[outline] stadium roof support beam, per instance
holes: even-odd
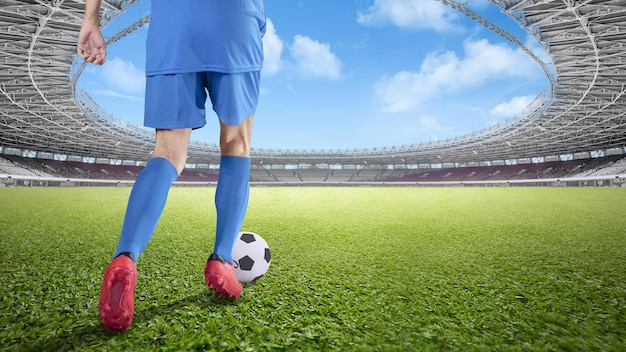
[[[521,26],[541,44],[552,62],[544,62],[517,39],[457,1],[439,0],[448,6],[470,17],[518,46],[541,65],[551,83],[550,89],[540,92],[522,115],[492,127],[446,140],[380,148],[327,151],[253,149],[253,162],[258,165],[314,165],[323,164],[360,166],[367,165],[481,165],[504,160],[542,160],[549,156],[578,155],[605,150],[626,152],[626,86],[626,0],[489,0],[495,6]],[[150,156],[154,141],[153,132],[121,121],[103,111],[87,94],[75,85],[84,65],[75,56],[75,46],[84,8],[84,0],[0,0],[0,149],[7,150],[43,151],[55,155],[70,155],[90,159],[102,157],[117,160],[146,161]],[[189,164],[219,164],[219,150],[218,145],[193,142],[189,149]],[[104,0],[101,19],[104,27],[134,4],[137,0]],[[118,40],[150,21],[147,15],[107,40],[110,44]]]

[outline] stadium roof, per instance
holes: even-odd
[[[544,46],[552,62],[543,62],[512,36],[458,2],[449,0],[438,0],[462,12],[521,47],[541,64],[551,83],[550,89],[539,94],[522,117],[473,133],[441,141],[374,149],[318,151],[253,149],[253,163],[271,165],[307,164],[378,165],[411,165],[478,162],[566,155],[587,154],[595,151],[625,153],[626,142],[626,0],[489,0],[516,21]],[[84,0],[36,0],[32,1],[0,0],[0,145],[5,151],[10,149],[94,158],[143,161],[150,157],[154,141],[152,133],[109,116],[84,92],[76,88],[75,83],[84,66],[76,59],[75,47],[84,8]],[[190,147],[188,163],[197,164],[216,164],[220,161],[218,145],[193,142]],[[137,0],[104,0],[103,25],[108,24]],[[107,41],[115,41],[147,22],[150,18],[143,18]]]

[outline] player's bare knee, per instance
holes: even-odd
[[[220,142],[220,148],[222,156],[223,155],[238,156],[249,156],[250,152],[250,145],[249,140],[241,139],[237,139],[223,140],[223,138]]]
[[[179,176],[185,168],[187,156],[185,155],[184,157],[180,157],[173,160],[170,160],[176,169],[178,173]]]
[[[240,126],[231,126],[221,123],[220,138],[220,147],[222,155],[239,156],[247,157],[250,155],[252,124],[252,116],[244,121]]]
[[[176,130],[157,130],[156,135],[156,143],[155,150],[152,157],[160,157],[168,159],[174,166],[177,169],[179,176],[185,166],[187,160],[188,146],[191,129],[180,129]]]
[[[172,164],[176,169],[179,175],[180,175],[184,168],[186,164],[186,162],[187,156],[181,157],[183,156],[176,155],[169,153],[158,152],[154,151],[156,152],[151,156],[154,158],[164,158],[171,162]]]
[[[177,170],[179,175],[185,167],[187,159],[187,147],[174,147],[170,145],[162,143],[157,143],[155,150],[152,156],[154,158],[158,157],[168,159]]]

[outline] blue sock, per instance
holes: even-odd
[[[220,169],[218,178],[218,182],[215,194],[215,203],[217,214],[216,239],[214,253],[221,255],[229,263],[233,263],[232,254],[232,250],[237,236],[240,230],[247,210],[249,190],[250,158],[233,156],[221,156]]]
[[[134,184],[129,198],[119,243],[114,257],[121,253],[128,252],[132,253],[136,261],[147,245],[155,229],[164,208],[170,187],[178,176],[178,172],[171,162],[165,158],[157,157],[150,160],[138,176]]]

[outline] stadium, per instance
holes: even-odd
[[[488,0],[540,43],[551,62],[545,62],[517,38],[458,1],[438,0],[517,45],[539,63],[551,86],[538,94],[521,116],[484,129],[445,140],[374,148],[333,150],[289,150],[252,148],[251,184],[256,186],[257,202],[245,224],[267,236],[278,257],[268,276],[249,288],[249,301],[230,306],[210,296],[194,283],[196,272],[177,265],[167,274],[155,269],[169,257],[158,253],[183,250],[204,260],[192,234],[185,245],[171,235],[182,225],[168,214],[145,263],[146,295],[139,304],[139,326],[130,335],[109,335],[98,326],[94,306],[102,268],[118,235],[119,210],[107,208],[122,205],[130,187],[95,189],[91,186],[130,186],[153,152],[154,134],[110,115],[76,84],[86,65],[74,55],[85,2],[77,0],[32,1],[0,0],[0,187],[3,243],[0,254],[5,258],[0,270],[3,278],[0,347],[4,350],[385,350],[620,350],[626,342],[625,232],[626,138],[626,0]],[[218,177],[220,152],[216,144],[192,142],[186,168],[175,184],[183,186],[174,190],[171,202],[185,208],[185,199],[201,202],[194,190],[211,193]],[[72,262],[81,267],[71,275],[59,274],[65,263],[30,265],[32,257],[54,258],[65,253],[62,237],[76,239],[71,251],[81,253]],[[365,270],[368,248],[358,247],[360,241],[375,245],[407,266],[387,268],[382,260]],[[103,27],[133,6],[135,0],[103,0]],[[86,200],[44,208],[62,197],[79,200],[79,195],[104,202],[104,210],[86,205]],[[107,44],[115,43],[150,21],[147,15],[108,39]],[[422,198],[450,206],[430,218],[410,212],[411,208],[430,215],[433,209],[417,200]],[[486,189],[472,190],[471,186],[533,186],[532,191],[515,187],[498,196]],[[268,220],[261,213],[278,197],[289,200]],[[353,255],[329,245],[339,232],[353,235],[340,243],[353,249]],[[397,199],[402,199],[397,213],[407,224],[383,221]],[[363,235],[356,224],[367,224],[369,229],[390,235],[386,240]],[[560,193],[561,186],[611,186],[577,190],[571,194]],[[476,219],[488,213],[502,220],[501,227]],[[181,287],[160,286],[159,279],[169,274]],[[345,267],[350,267],[354,283],[340,282]],[[416,232],[424,245],[407,252],[406,243],[416,244]],[[455,196],[431,193],[450,185]],[[392,272],[405,276],[405,282],[391,282]],[[208,224],[190,221],[191,233]],[[319,255],[304,256],[302,247],[320,251]],[[336,186],[329,193],[316,194],[320,186]],[[338,213],[347,223],[325,222]],[[223,330],[205,317],[223,319]],[[113,228],[105,238],[99,236],[100,228]],[[61,236],[42,241],[41,237],[48,232]],[[74,212],[70,223],[58,222],[68,214]],[[75,224],[84,218],[92,222],[86,227]],[[412,260],[426,275],[410,269]],[[416,280],[427,281],[423,288],[413,287]],[[443,290],[432,297],[426,287]],[[326,291],[330,292],[310,299],[311,292]],[[512,236],[506,239],[498,232],[504,228]],[[367,315],[383,305],[384,313]],[[276,215],[294,211],[291,219]],[[461,239],[451,235],[456,231],[465,231]],[[417,310],[431,312],[429,317],[418,315]],[[388,192],[392,201],[374,192]],[[506,208],[512,197],[521,201]],[[423,221],[419,231],[415,230],[416,219]],[[440,239],[422,232],[442,233]],[[240,329],[242,318],[251,324]],[[309,238],[293,240],[294,233]],[[309,233],[320,224],[328,227]],[[487,206],[498,203],[502,211]],[[485,253],[474,257],[472,249]]]
[[[573,178],[572,183],[622,184],[625,168],[626,130],[623,50],[624,39],[624,13],[621,1],[588,1],[574,6],[566,2],[492,1],[501,9],[541,42],[553,62],[543,62],[527,48],[528,54],[539,61],[551,84],[549,91],[540,93],[528,107],[525,116],[473,133],[441,141],[372,149],[323,151],[253,149],[252,182],[285,184],[298,183],[408,182],[412,183],[447,182],[470,184],[474,182],[548,179],[536,183],[544,185],[558,179]],[[50,184],[60,184],[51,178],[132,181],[141,165],[149,158],[154,142],[153,134],[116,119],[103,111],[93,99],[75,84],[86,64],[76,59],[74,49],[82,6],[81,2],[63,1],[50,6],[34,2],[8,1],[2,3],[3,52],[0,145],[2,184],[37,183],[41,176]],[[190,147],[187,170],[178,181],[205,182],[215,181],[219,150],[215,144],[195,143]],[[524,48],[519,40],[456,1],[442,1]],[[134,1],[106,1],[105,24],[133,5]],[[107,41],[112,44],[150,20],[145,16]]]

